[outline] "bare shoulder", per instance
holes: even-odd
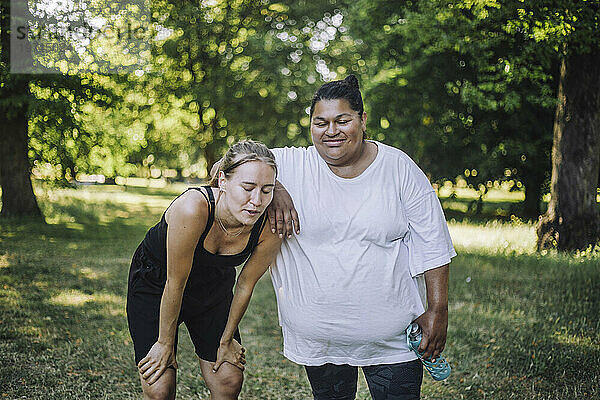
[[[204,229],[208,218],[208,202],[205,196],[206,194],[206,189],[200,188],[199,190],[191,189],[185,192],[174,201],[165,213],[165,217],[166,221],[169,226],[182,224],[187,227],[198,228]],[[200,189],[203,193],[199,193]]]

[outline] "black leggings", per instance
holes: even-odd
[[[420,359],[403,363],[375,365],[362,367],[371,395],[373,400],[418,400],[420,396],[420,391],[423,375],[423,367]],[[305,366],[315,400],[355,400],[357,388],[358,366],[326,364],[321,366]]]

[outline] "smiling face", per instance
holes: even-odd
[[[220,171],[219,182],[219,187],[226,192],[221,201],[225,202],[224,211],[228,214],[221,217],[230,224],[235,225],[239,223],[245,225],[251,225],[255,223],[270,203],[273,197],[273,192],[275,180],[275,171],[273,167],[261,161],[249,161],[240,165],[233,170],[228,178],[224,173]]]
[[[365,145],[363,135],[366,128],[366,113],[359,115],[357,111],[353,110],[346,99],[329,99],[327,100],[319,100],[315,105],[311,121],[311,134],[313,142],[318,153],[329,165],[339,167],[352,165],[358,161]]]

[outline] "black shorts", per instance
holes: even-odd
[[[143,279],[137,272],[141,270],[150,270],[157,266],[149,265],[149,259],[145,255],[141,245],[133,256],[128,287],[127,302],[127,315],[129,328],[134,346],[136,364],[145,357],[158,338],[159,330],[159,315],[162,292],[159,288]],[[207,361],[216,361],[217,349],[228,318],[232,297],[231,295],[207,309],[199,308],[197,302],[184,296],[178,322],[178,324],[185,323],[194,346],[198,357]],[[234,338],[241,343],[239,332],[236,328]],[[175,342],[175,352],[177,349],[177,332]]]

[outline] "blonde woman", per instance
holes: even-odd
[[[174,399],[176,391],[176,369],[177,327],[182,322],[186,324],[200,362],[202,374],[213,399],[237,399],[242,386],[245,357],[237,327],[247,307],[255,284],[274,260],[282,241],[266,227],[264,213],[272,198],[277,169],[273,155],[261,142],[243,141],[232,146],[223,158],[209,186],[188,189],[173,201],[163,215],[159,223],[150,229],[134,254],[129,275],[127,306],[128,322],[135,349],[135,357],[145,399]],[[247,260],[236,282],[236,267]],[[235,284],[235,295],[231,292]]]

